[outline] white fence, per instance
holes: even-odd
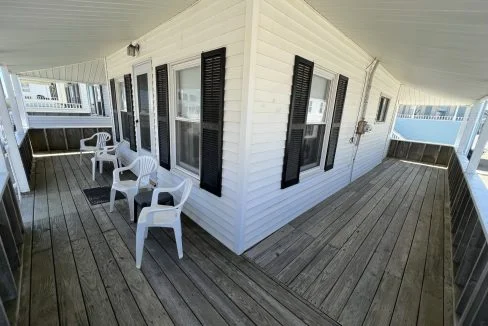
[[[391,134],[391,139],[398,140],[406,140],[406,138],[405,138],[399,133],[394,130],[393,130]]]
[[[88,108],[84,108],[82,104],[78,103],[64,103],[54,99],[24,99],[24,101],[26,112],[36,113],[90,113],[92,109]]]
[[[460,116],[443,116],[423,115],[422,115],[402,114],[398,114],[397,116],[398,118],[415,119],[432,120],[436,120],[455,121],[461,121],[465,120],[463,116],[459,117]]]

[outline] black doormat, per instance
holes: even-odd
[[[83,190],[84,193],[91,205],[96,205],[105,203],[110,202],[110,197],[111,187],[107,186],[103,187],[98,187],[86,189]],[[121,192],[117,192],[116,195],[115,200],[124,199],[125,197]]]

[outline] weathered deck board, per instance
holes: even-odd
[[[343,310],[339,318],[339,322],[344,325],[356,325],[360,323],[364,320],[379,284],[384,270],[399,236],[400,231],[406,220],[406,216],[421,182],[426,172],[425,168],[420,170],[398,208],[386,232],[359,280]]]
[[[32,237],[32,254],[31,269],[36,272],[31,274],[30,317],[30,324],[34,325],[59,324],[57,299],[53,259],[53,255],[51,245],[51,235],[49,221],[44,162],[38,162],[36,165],[36,184],[34,206],[34,217]]]
[[[211,244],[198,232],[203,231],[194,225],[184,228],[184,241],[185,255],[182,260],[178,259],[172,235],[162,230],[152,230],[146,242],[142,267],[139,271],[135,266],[135,224],[129,221],[127,201],[117,200],[115,212],[109,212],[109,203],[91,206],[82,192],[86,188],[111,184],[111,171],[107,170],[102,176],[97,173],[96,181],[91,181],[90,160],[85,156],[80,164],[77,155],[38,158],[36,181],[40,185],[30,199],[22,202],[24,218],[28,219],[29,204],[33,222],[32,242],[27,231],[25,238],[24,255],[24,269],[23,280],[26,284],[20,300],[21,325],[42,324],[142,325],[146,324],[163,325],[253,325],[257,324],[336,325],[333,321],[314,307],[296,297],[242,258],[233,254],[217,242]],[[239,269],[233,261],[236,257],[247,267]]]
[[[172,230],[153,229],[146,240],[142,269],[135,269],[135,224],[130,222],[126,200],[117,200],[114,212],[109,212],[109,203],[91,206],[83,194],[83,188],[111,185],[111,169],[107,169],[92,182],[90,157],[86,154],[80,163],[77,155],[37,159],[35,180],[39,185],[31,196],[21,203],[25,220],[31,211],[32,233],[28,222],[24,239],[23,283],[18,324],[139,324],[212,325],[228,324],[251,325],[338,325],[327,313],[344,325],[370,324],[379,325],[403,321],[404,314],[410,314],[406,321],[434,324],[440,320],[449,326],[448,316],[452,313],[452,286],[447,280],[452,267],[444,256],[451,253],[444,246],[450,226],[445,203],[448,198],[444,171],[393,160],[387,161],[266,239],[241,257],[234,254],[190,220],[185,217],[183,235],[184,259],[178,259]],[[312,286],[317,297],[306,300],[303,296]]]
[[[57,183],[51,158],[45,160],[45,173],[47,185],[48,210],[51,226],[51,232],[56,280],[56,288],[58,300],[59,318],[61,324],[72,325],[88,325],[88,320],[79,281],[77,275],[76,266],[63,212]]]
[[[452,274],[450,243],[450,234],[445,234],[446,227],[450,229],[447,190],[444,169],[430,166],[422,166],[400,161],[387,161],[365,176],[306,212],[301,216],[245,253],[244,257],[300,296],[305,298],[331,317],[344,325],[354,325],[441,324],[452,325],[452,285],[449,280]],[[312,236],[314,240],[308,243],[302,234]]]

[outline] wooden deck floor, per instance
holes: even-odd
[[[151,231],[146,243],[141,271],[135,268],[135,225],[128,221],[128,208],[125,200],[117,201],[116,210],[110,214],[108,204],[90,206],[81,189],[111,184],[111,173],[105,173],[92,183],[88,158],[79,164],[78,155],[46,157],[35,160],[35,191],[22,199],[22,210],[26,226],[25,242],[23,253],[22,281],[18,325],[145,325],[226,325],[337,325],[315,307],[269,277],[253,264],[229,251],[200,228],[186,219],[184,227],[184,258],[179,261],[171,234],[160,229]]]
[[[445,169],[391,160],[384,163],[369,173],[291,222],[246,252],[244,256],[273,278],[343,325],[451,325],[453,321],[451,240],[447,177]]]

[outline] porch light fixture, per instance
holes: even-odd
[[[127,55],[130,56],[134,57],[139,53],[140,45],[138,44],[133,45],[132,43],[127,46]]]

